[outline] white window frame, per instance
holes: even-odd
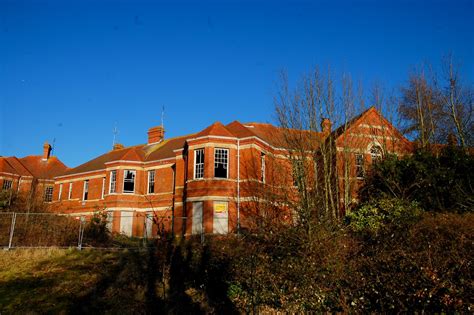
[[[214,151],[214,178],[223,179],[228,179],[229,177],[229,149],[223,148],[215,148]],[[219,151],[223,153],[225,152],[225,161],[226,177],[216,177],[216,167],[218,163],[221,164],[225,164],[222,162],[217,160],[223,160],[224,158],[218,156],[218,153]]]
[[[89,199],[88,197],[89,193],[89,180],[84,180],[83,189],[83,195],[82,200],[85,201]],[[86,195],[87,193],[87,197],[86,199]]]
[[[105,193],[105,185],[106,179],[104,176],[102,179],[102,186],[101,195],[101,199],[104,199]]]
[[[44,196],[44,198],[43,198],[45,202],[52,202],[53,190],[53,186],[49,185],[45,187]]]
[[[117,170],[111,170],[110,173],[109,191],[109,194],[113,194],[117,192],[117,174]]]
[[[131,194],[135,193],[136,179],[136,170],[126,169],[123,173],[123,193],[126,194]],[[129,181],[126,177],[127,172],[129,172],[133,174],[132,178],[130,181],[131,182],[133,183],[133,191],[125,190],[125,183]]]
[[[2,186],[2,190],[8,190],[12,189],[13,185],[13,180],[8,179],[4,179],[3,182]]]
[[[263,153],[261,153],[261,178],[262,183],[265,183],[266,181],[266,171],[265,158],[265,154]]]
[[[204,178],[205,158],[205,153],[204,148],[194,149],[194,179],[202,179]],[[198,152],[200,152],[202,155],[202,161],[201,163],[197,163]],[[198,172],[199,170],[199,174]]]
[[[365,175],[365,161],[364,154],[360,153],[356,153],[355,156],[355,174],[356,178],[361,179],[363,179]],[[362,175],[363,176],[359,176],[359,168],[361,169]],[[359,159],[360,157],[360,161]]]
[[[62,182],[59,186],[59,190],[58,199],[60,202],[62,198],[61,199],[62,195],[63,185]]]
[[[73,184],[71,181],[69,184],[68,199],[69,200],[70,200],[72,196],[72,192]]]
[[[378,161],[381,161],[383,157],[383,151],[381,146],[377,144],[372,145],[369,150],[371,156],[371,160],[372,164]],[[373,150],[377,150],[379,152],[374,152]]]
[[[153,194],[155,191],[155,181],[156,171],[154,170],[149,170],[148,173],[147,190],[147,194]],[[153,183],[153,190],[150,192],[151,185],[149,184]]]

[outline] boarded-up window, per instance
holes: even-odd
[[[120,226],[120,233],[125,235],[128,236],[132,236],[133,220],[133,212],[131,211],[121,211]]]
[[[213,233],[216,234],[227,234],[228,232],[228,202],[222,201],[214,201],[213,206]]]
[[[192,228],[192,234],[199,234],[203,233],[203,202],[193,202],[193,207]]]

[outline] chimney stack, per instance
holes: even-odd
[[[123,149],[124,147],[124,145],[119,143],[115,143],[113,146],[113,151]]]
[[[45,161],[47,161],[49,159],[52,148],[50,144],[46,141],[43,146],[43,156],[42,160]]]
[[[324,134],[329,134],[331,132],[332,124],[331,120],[327,118],[323,118],[321,124],[321,129]]]
[[[163,127],[161,126],[155,126],[157,127],[153,127],[148,130],[148,144],[151,144],[161,142],[164,138],[164,134],[165,132]]]

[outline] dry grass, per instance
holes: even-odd
[[[130,252],[78,251],[74,249],[25,249],[27,250],[0,251],[0,312],[5,313],[31,312],[35,313],[54,312],[61,312],[75,309],[79,303],[86,309],[98,310],[94,302],[103,296],[108,286],[104,286],[104,283],[113,283],[122,270],[118,266]]]

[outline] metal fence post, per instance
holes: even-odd
[[[81,215],[79,227],[78,245],[78,250],[82,250],[82,244],[84,232],[84,227],[85,217]]]
[[[16,221],[16,213],[14,212],[12,216],[11,228],[10,231],[9,242],[8,249],[10,250],[12,248],[12,244],[14,233]]]

